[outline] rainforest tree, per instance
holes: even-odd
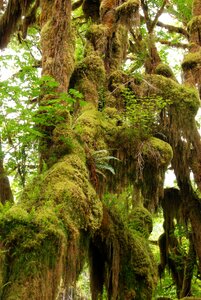
[[[201,272],[201,200],[191,184],[190,176],[192,172],[199,193],[201,188],[201,142],[195,118],[200,105],[201,20],[200,1],[158,0],[129,0],[125,1],[103,0],[82,0],[74,1],[54,0],[44,1],[6,0],[0,2],[0,46],[2,50],[18,42],[23,57],[17,61],[18,70],[10,79],[1,81],[1,97],[0,182],[0,287],[1,300],[24,299],[67,299],[70,288],[74,287],[85,262],[89,263],[91,294],[93,300],[100,299],[105,291],[108,299],[152,299],[158,276],[162,276],[166,267],[170,270],[179,298],[191,295],[191,284],[194,268]],[[160,205],[163,209],[164,219],[164,233],[159,237],[160,265],[156,265],[147,240],[152,230],[152,215]],[[182,49],[185,54],[181,65],[182,83],[177,78],[176,68],[171,69],[167,54],[170,48]],[[15,201],[8,177],[9,168],[18,175],[23,191],[19,199]],[[164,189],[165,172],[170,164],[175,173],[178,188]],[[184,226],[188,248],[183,251],[182,242],[176,233],[177,226]],[[123,211],[110,206],[108,199],[115,197],[126,204]],[[168,14],[173,26],[163,21]],[[29,175],[34,168],[35,174],[30,180]],[[8,164],[9,157],[13,157],[12,164]],[[6,155],[7,148],[13,149]],[[128,201],[121,199],[130,196]],[[14,100],[15,109],[11,108]]]

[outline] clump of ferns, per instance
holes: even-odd
[[[107,174],[108,173],[115,175],[115,171],[113,166],[110,163],[111,160],[121,161],[119,159],[113,156],[109,155],[109,154],[108,150],[102,149],[103,150],[98,150],[91,152],[93,153],[88,152],[87,158],[88,156],[87,162],[90,173],[90,178],[93,185],[97,191],[101,188],[100,187],[101,182],[106,182]]]

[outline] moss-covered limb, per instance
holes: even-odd
[[[135,15],[137,11],[138,13],[139,5],[140,4],[138,0],[127,0],[122,4],[120,5],[116,8],[117,18],[126,18],[130,20],[131,22]],[[122,23],[122,20],[121,21]]]
[[[145,66],[146,72],[147,74],[151,74],[155,73],[155,70],[156,68],[161,62],[160,56],[159,56],[157,48],[155,44],[155,38],[153,34],[154,33],[149,33],[147,42],[148,44],[148,56],[145,62]]]
[[[102,59],[100,57],[98,52],[92,51],[87,57],[83,59],[83,61],[76,66],[73,74],[71,78],[71,86],[79,90],[83,93],[85,101],[86,101],[93,104],[97,109],[98,107],[98,103],[99,97],[98,92],[104,85],[106,76],[105,71],[104,63]]]
[[[67,286],[76,280],[81,256],[79,251],[84,245],[80,245],[81,233],[87,231],[94,232],[100,225],[102,218],[102,205],[90,183],[87,169],[85,163],[85,155],[81,147],[77,146],[73,153],[65,156],[56,163],[35,182],[35,186],[31,186],[26,189],[20,203],[7,210],[2,207],[0,218],[1,228],[1,240],[6,253],[5,261],[8,268],[3,273],[3,296],[5,300],[18,299],[55,299],[59,289],[61,281]],[[34,289],[29,289],[31,284]]]
[[[174,107],[180,111],[181,118],[185,112],[185,117],[188,116],[187,121],[188,121],[190,117],[192,121],[196,115],[198,108],[199,110],[200,102],[198,93],[195,88],[190,88],[184,85],[181,85],[170,79],[159,75],[152,75],[150,76],[146,76],[143,86],[144,86],[144,95],[152,95],[161,96],[164,100],[169,100],[169,105]]]
[[[4,265],[1,265],[1,272],[3,270],[3,276],[1,290],[1,298],[6,300],[23,299],[55,299],[61,279],[64,276],[65,270],[63,262],[66,254],[67,246],[67,235],[53,208],[50,207],[42,212],[33,211],[29,213],[18,204],[8,209],[1,207],[0,219],[1,227],[1,241],[5,252],[4,259]]]
[[[41,1],[40,5],[41,7],[41,48],[43,54],[42,59],[42,74],[53,78],[59,85],[53,88],[53,95],[46,95],[45,89],[42,90],[43,96],[40,102],[41,108],[41,113],[43,113],[42,106],[47,104],[52,98],[56,97],[55,92],[61,93],[66,93],[68,88],[70,77],[74,68],[74,44],[71,27],[71,1],[57,0],[53,0],[49,1]],[[52,146],[54,146],[53,137],[53,131],[56,125],[53,120],[49,126],[45,124],[40,128],[43,135],[40,142],[41,168],[44,161],[49,166],[49,151]],[[66,102],[61,100],[61,105],[66,106]],[[66,123],[68,120],[68,116],[66,116]],[[59,111],[54,113],[59,114]]]
[[[111,71],[118,70],[124,61],[125,60],[128,46],[128,32],[125,26],[121,25],[118,25],[114,35],[113,36],[109,44],[109,50],[105,57],[105,61],[106,69]]]
[[[200,46],[198,50],[197,48],[197,51],[188,53],[184,58],[183,62],[182,63],[182,68],[184,72],[184,77],[185,83],[191,86],[194,86],[198,85],[198,90],[199,88],[201,83],[200,80],[201,70],[200,72],[201,57],[201,53]]]
[[[98,299],[98,295],[100,295],[102,291],[102,286],[104,282],[108,295],[108,299],[147,299],[151,299],[152,292],[156,282],[156,270],[154,261],[148,245],[145,239],[137,234],[135,230],[127,229],[118,216],[104,208],[104,212],[102,224],[100,228],[93,237],[91,242],[93,251],[90,253],[91,257],[92,279],[91,277],[92,287],[92,291],[94,291],[94,299]],[[100,268],[95,261],[98,257],[102,263]]]

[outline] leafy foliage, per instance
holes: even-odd
[[[159,123],[160,115],[161,111],[172,101],[168,100],[165,100],[161,97],[157,96],[137,98],[130,90],[125,88],[123,92],[123,96],[125,100],[126,104],[126,112],[127,122],[134,132],[136,136],[143,138],[151,135],[154,131]]]

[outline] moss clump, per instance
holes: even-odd
[[[89,104],[83,108],[81,115],[77,118],[75,126],[75,131],[81,142],[85,144],[88,148],[92,150],[103,149],[107,149],[104,139],[102,127],[102,122],[101,113],[97,111],[94,107],[94,106]]]
[[[120,17],[125,16],[128,18],[132,16],[132,14],[134,14],[139,7],[139,1],[137,0],[128,0],[126,1],[122,4],[116,8],[116,12]]]
[[[128,218],[128,224],[129,228],[141,234],[146,238],[148,238],[151,232],[152,232],[153,226],[151,214],[148,210],[143,207],[142,207],[138,206],[140,207],[135,207],[129,215]]]
[[[102,206],[100,202],[97,198],[96,194],[89,182],[88,173],[85,164],[81,158],[76,154],[71,154],[64,157],[49,170],[46,175],[41,185],[41,197],[42,201],[52,200],[52,202],[62,206],[63,212],[66,212],[62,215],[66,220],[67,224],[66,225],[68,228],[69,222],[76,228],[85,229],[89,228],[93,230],[99,227],[101,219],[102,213]]]
[[[145,82],[143,85],[143,90],[145,95],[149,96],[153,95],[162,97],[165,101],[169,102],[169,106],[174,106],[178,111],[180,115],[185,116],[187,120],[193,120],[200,106],[200,102],[198,93],[196,89],[187,87],[187,86],[179,84],[169,78],[166,78],[160,75],[147,75],[145,79],[148,83]]]
[[[155,161],[158,167],[161,166],[167,167],[171,161],[173,157],[173,152],[172,148],[168,143],[161,140],[155,137],[150,137],[152,138],[148,139],[146,143],[144,144],[142,153],[145,158],[150,161]]]
[[[90,80],[98,85],[100,85],[104,83],[105,79],[105,70],[103,61],[100,57],[96,52],[92,52],[84,58],[82,62],[77,66],[75,70],[76,77],[78,80],[79,76],[81,78],[86,77]]]
[[[200,51],[198,52],[190,53],[185,56],[183,61],[182,63],[182,67],[184,71],[186,71],[190,69],[193,69],[200,66],[201,64],[201,53]]]
[[[91,25],[86,35],[86,37],[92,45],[94,50],[100,52],[100,54],[104,55],[106,50],[107,43],[108,29],[105,25],[99,24],[95,24]]]
[[[82,62],[77,65],[71,79],[71,85],[82,92],[86,101],[92,103],[97,107],[98,105],[98,101],[99,97],[98,94],[98,90],[101,89],[105,81],[105,69],[103,61],[100,57],[97,52],[93,51],[85,58],[84,58]]]
[[[175,77],[174,73],[173,72],[169,66],[165,64],[160,64],[156,66],[155,72],[156,74],[161,75],[165,77],[170,78],[174,80],[176,80]]]

